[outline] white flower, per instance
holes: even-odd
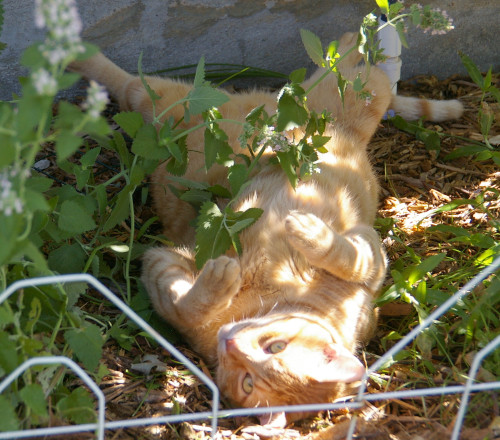
[[[80,36],[82,25],[74,0],[35,0],[35,23],[38,28],[48,28],[48,36],[45,42],[41,47],[43,55],[52,66],[60,63],[69,57],[84,51]]]
[[[56,94],[58,89],[56,80],[45,68],[40,68],[31,74],[33,84],[38,94],[41,95],[51,96]]]
[[[13,174],[12,171],[6,168],[0,171],[0,187],[3,189],[0,193],[0,214],[7,216],[11,216],[14,212],[21,214],[24,206],[22,201],[19,196],[14,184],[16,182],[11,180],[21,175],[18,173]]]
[[[99,84],[94,81],[90,81],[89,87],[87,91],[87,99],[84,104],[84,108],[85,108],[92,119],[97,119],[106,106],[109,100],[108,95],[104,87],[100,86]]]

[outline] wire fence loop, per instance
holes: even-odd
[[[466,384],[442,387],[366,394],[367,379],[420,333],[446,312],[484,280],[500,268],[500,256],[494,261],[428,316],[423,322],[404,337],[368,368],[363,378],[358,394],[350,401],[325,404],[314,404],[274,407],[243,408],[219,410],[220,397],[218,388],[212,380],[206,375],[191,361],[170,343],[95,277],[88,274],[74,274],[42,277],[17,281],[0,294],[0,304],[20,289],[52,284],[57,285],[68,283],[83,282],[97,290],[116,307],[126,314],[129,318],[203,382],[212,391],[212,411],[125,420],[105,422],[105,397],[103,392],[88,374],[77,364],[69,358],[61,356],[48,356],[29,359],[19,366],[0,382],[0,394],[26,370],[37,365],[63,364],[70,369],[92,390],[98,401],[98,412],[97,423],[42,428],[20,431],[0,432],[0,440],[67,434],[91,431],[95,431],[98,439],[103,440],[105,431],[122,428],[205,420],[211,420],[211,435],[214,440],[217,434],[219,417],[251,416],[280,411],[291,412],[309,412],[347,408],[351,410],[361,409],[367,401],[413,398],[449,394],[463,394],[450,440],[458,440],[471,393],[500,389],[500,382],[476,383],[476,377],[483,359],[500,346],[500,336],[498,336],[477,353],[473,360]],[[358,416],[354,415],[349,426],[346,440],[353,440]]]

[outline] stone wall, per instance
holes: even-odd
[[[139,54],[143,52],[143,69],[149,72],[176,66],[196,63],[203,54],[207,62],[244,64],[288,73],[295,68],[311,66],[300,40],[299,29],[306,28],[319,35],[325,43],[337,38],[344,32],[357,29],[363,16],[375,8],[374,0],[116,0],[78,0],[78,6],[84,26],[83,38],[100,46],[104,53],[127,70],[136,71]],[[402,78],[407,78],[420,74],[435,74],[441,78],[464,71],[457,53],[459,49],[465,52],[485,71],[492,64],[497,71],[500,66],[500,1],[478,0],[471,2],[467,0],[422,0],[421,3],[435,5],[447,10],[454,19],[456,29],[443,36],[433,36],[416,31],[409,31],[408,38],[411,48],[403,51]],[[17,77],[25,73],[19,61],[22,50],[35,41],[43,39],[43,33],[35,29],[33,23],[33,0],[2,0],[5,11],[3,31],[0,40],[8,45],[0,55],[0,99],[9,99],[13,92],[18,92]]]

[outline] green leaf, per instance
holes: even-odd
[[[300,33],[302,41],[307,53],[313,62],[320,67],[324,67],[325,65],[324,54],[321,41],[314,33],[305,29],[301,29]]]
[[[179,184],[188,188],[205,189],[209,188],[207,183],[190,180],[182,177],[176,176],[169,176],[169,180],[171,180]]]
[[[15,431],[19,429],[19,421],[16,414],[14,407],[8,398],[4,395],[0,395],[0,414],[2,415],[0,418],[0,431]]]
[[[476,154],[487,150],[489,149],[485,146],[481,145],[468,145],[466,146],[457,148],[448,154],[443,158],[446,160],[451,160],[455,159],[459,157],[475,155]]]
[[[204,149],[205,165],[205,169],[208,171],[215,162],[217,156],[217,152],[220,145],[225,142],[225,140],[219,139],[215,135],[212,131],[207,128],[204,134]]]
[[[82,190],[88,183],[91,174],[91,170],[89,169],[82,169],[76,166],[75,166],[73,170],[73,172],[76,178],[76,185],[78,190]]]
[[[0,369],[4,370],[4,372],[9,373],[15,369],[18,364],[18,357],[16,348],[16,344],[10,339],[9,334],[3,331],[0,331]],[[0,416],[0,421],[2,418]]]
[[[201,269],[208,259],[213,259],[223,254],[231,247],[232,241],[230,236],[223,223],[224,216],[215,203],[211,202],[205,202],[201,208],[199,216],[197,220],[196,235],[196,253],[195,260],[197,268]]]
[[[287,176],[293,188],[297,187],[298,179],[294,161],[295,162],[291,156],[291,152],[277,152],[276,154],[281,167]]]
[[[92,217],[82,205],[72,200],[67,200],[62,203],[59,215],[58,224],[59,228],[65,231],[71,232],[76,234],[85,232],[96,228],[96,224]]]
[[[48,190],[53,185],[54,181],[53,179],[48,178],[34,175],[34,176],[29,177],[26,181],[26,188],[42,193]]]
[[[110,215],[105,222],[103,226],[103,232],[109,231],[112,228],[129,217],[130,213],[130,203],[129,192],[133,189],[127,185],[122,190],[117,196],[116,203]]]
[[[85,282],[75,282],[69,283],[64,285],[64,290],[66,294],[67,298],[67,302],[66,309],[69,310],[74,306],[81,295],[87,292],[88,286]]]
[[[491,237],[480,233],[476,233],[471,235],[467,237],[463,236],[458,236],[455,238],[450,240],[450,242],[462,242],[474,246],[484,249],[488,249],[495,245],[495,240]]]
[[[459,52],[459,55],[463,64],[472,80],[481,88],[481,90],[485,91],[484,86],[484,81],[480,71],[474,62],[468,56],[461,52]]]
[[[235,197],[238,194],[241,188],[248,179],[249,178],[248,173],[248,169],[245,165],[241,164],[235,164],[229,168],[228,173],[228,178],[230,185],[232,193]]]
[[[189,113],[192,115],[200,114],[214,107],[219,107],[230,99],[227,94],[210,86],[202,86],[200,87],[196,87],[189,92],[187,98],[189,101]]]
[[[408,122],[400,116],[396,115],[395,117],[391,118],[390,119],[391,123],[397,128],[411,134],[416,134],[421,128],[417,125]]]
[[[425,146],[428,151],[434,150],[439,152],[441,149],[440,137],[438,133],[436,132],[420,132],[417,136],[417,138],[423,141]]]
[[[299,105],[293,97],[287,94],[283,94],[279,100],[278,105],[277,132],[286,131],[303,125],[307,121],[308,115],[307,111],[303,107]]]
[[[26,240],[17,243],[17,248],[18,252],[25,256],[26,260],[32,261],[34,266],[40,274],[44,274],[48,275],[48,267],[46,262],[45,257],[36,245],[30,240]]]
[[[45,212],[50,210],[50,206],[44,196],[40,192],[25,188],[25,206],[26,210],[33,212],[38,211],[45,211]]]
[[[72,391],[70,395],[63,398],[57,403],[57,407],[58,411],[75,423],[78,424],[90,423],[96,420],[96,415],[94,409],[94,402],[89,392],[83,387],[79,387]]]
[[[359,74],[358,74],[354,80],[352,86],[354,91],[356,92],[360,92],[363,90],[364,86],[364,84]]]
[[[15,316],[8,310],[6,304],[2,304],[1,306],[0,304],[0,328],[1,328],[9,324],[13,324],[16,320]]]
[[[20,215],[12,215],[10,216],[0,215],[0,243],[3,243],[0,247],[0,265],[6,264],[14,251],[14,250],[19,248],[19,243],[17,242],[17,238],[20,234],[24,223]]]
[[[145,88],[148,95],[153,103],[159,99],[161,98],[149,85],[147,82],[142,70],[142,61],[143,53],[141,52],[139,56],[138,63],[138,74],[142,83],[144,88]]]
[[[30,310],[28,316],[29,319],[26,322],[24,326],[24,331],[29,334],[33,334],[33,329],[37,323],[41,315],[42,309],[41,301],[35,296],[30,302]]]
[[[381,10],[383,14],[387,14],[389,11],[389,1],[387,0],[376,0],[377,5],[378,5]]]
[[[436,209],[436,212],[445,212],[453,210],[460,206],[469,205],[475,206],[476,204],[475,200],[469,199],[460,199],[460,198],[452,201]]]
[[[172,156],[166,165],[166,168],[169,173],[173,175],[184,175],[186,171],[188,164],[188,154],[186,142],[187,136],[185,136],[178,140],[176,144],[170,144],[170,146],[176,145],[175,156]],[[179,161],[177,158],[178,156],[180,159]]]
[[[70,132],[65,130],[60,133],[57,137],[56,142],[56,146],[57,160],[61,161],[67,158],[73,154],[83,143],[82,139],[78,136]]]
[[[101,151],[101,147],[97,147],[92,149],[88,151],[80,158],[80,162],[83,168],[88,168],[92,167],[95,163],[97,159],[97,158]]]
[[[33,413],[42,417],[46,417],[48,414],[45,396],[42,387],[38,384],[29,384],[24,387],[20,392],[20,396],[28,408],[30,408]]]
[[[348,82],[343,76],[339,75],[337,79],[337,89],[341,98],[342,104],[344,101],[345,92],[347,88],[349,83]]]
[[[492,80],[492,66],[490,66],[484,78],[484,88],[489,91],[491,86]]]
[[[436,231],[437,231],[454,234],[452,235],[456,236],[464,236],[469,237],[470,233],[465,229],[461,227],[449,225],[441,224],[439,225],[435,225],[428,228],[427,231],[431,232]]]
[[[195,205],[200,205],[207,201],[210,201],[212,198],[212,193],[208,191],[193,188],[186,191],[179,197],[180,199]]]
[[[143,181],[145,176],[145,171],[142,167],[138,166],[134,166],[130,171],[130,175],[129,180],[130,178],[130,183],[132,186],[136,186],[140,185]]]
[[[290,81],[294,82],[295,83],[302,83],[305,79],[307,71],[307,69],[303,68],[299,68],[301,69],[294,70],[289,76]]]
[[[171,142],[166,144],[166,146],[169,152],[175,161],[181,163],[185,160],[184,159],[181,149],[180,149],[178,144],[173,142]]]
[[[75,355],[83,364],[87,370],[91,372],[95,370],[97,367],[101,358],[104,340],[98,327],[93,324],[89,324],[83,328],[77,328],[69,330],[64,333],[65,338]]]
[[[138,131],[144,124],[144,120],[142,114],[138,112],[122,112],[115,115],[113,119],[131,138],[135,138]]]
[[[129,150],[127,146],[124,138],[122,134],[118,131],[113,131],[112,138],[109,147],[114,150],[119,154],[120,159],[128,169],[131,167],[132,159],[132,155]]]
[[[491,86],[488,88],[488,92],[492,94],[495,99],[496,99],[499,104],[500,102],[500,90],[497,88],[493,86]]]
[[[432,327],[424,329],[418,334],[415,341],[423,357],[427,359],[431,359],[431,352],[435,344],[435,337],[434,335],[435,331],[435,327],[430,326]]]
[[[206,85],[205,76],[205,61],[203,56],[202,56],[199,61],[196,69],[194,81],[194,87],[200,87]]]
[[[389,7],[391,17],[392,17],[396,16],[399,12],[399,11],[405,7],[403,3],[399,2],[393,2],[395,3],[391,3]]]
[[[326,50],[327,59],[331,60],[330,61],[330,66],[331,68],[333,61],[336,64],[337,59],[339,58],[338,51],[339,42],[336,40],[330,42]],[[333,71],[337,71],[336,67],[334,67]]]
[[[64,244],[51,252],[48,257],[48,262],[50,269],[62,274],[83,272],[82,271],[85,265],[86,255],[80,244],[76,243]]]
[[[325,153],[328,151],[324,146],[331,138],[332,137],[328,136],[313,135],[311,139],[312,139],[312,145],[314,149],[320,151],[321,153]]]
[[[261,105],[261,106],[255,108],[250,111],[246,117],[245,120],[253,126],[256,124],[256,123],[262,116],[265,112],[265,105]]]
[[[401,42],[402,46],[408,49],[409,47],[406,34],[407,30],[403,21],[397,21],[395,27]]]
[[[495,115],[486,102],[482,102],[481,107],[479,111],[479,119],[481,131],[484,137],[488,136],[495,118]]]
[[[169,158],[170,154],[167,148],[159,145],[156,128],[150,123],[139,128],[132,145],[132,152],[144,158],[155,160],[164,160]]]
[[[227,224],[232,223],[227,229],[232,241],[234,247],[240,256],[242,252],[242,249],[238,234],[243,230],[249,227],[259,219],[263,212],[263,210],[259,208],[250,208],[245,211],[241,212],[234,212],[227,208],[226,208],[225,212],[227,216]]]
[[[437,254],[430,257],[426,259],[417,266],[409,268],[410,270],[407,275],[407,279],[410,284],[413,284],[420,280],[428,273],[435,269],[445,257],[447,254],[441,253],[442,254]]]
[[[64,72],[58,79],[58,86],[59,90],[63,90],[68,88],[74,85],[81,77],[78,73]]]
[[[219,197],[226,198],[232,198],[231,193],[228,189],[222,186],[217,184],[209,187],[206,189],[209,191],[213,194]]]
[[[227,137],[224,132],[220,130],[214,133],[213,130],[206,129],[204,139],[205,167],[207,171],[216,162],[222,164],[230,160],[230,156],[234,153],[227,141]]]

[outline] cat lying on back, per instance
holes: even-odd
[[[168,238],[184,246],[152,248],[144,255],[142,279],[159,314],[175,327],[209,364],[217,367],[217,382],[223,395],[234,405],[247,407],[329,402],[342,395],[347,384],[361,379],[365,368],[355,355],[361,343],[369,338],[376,324],[373,303],[386,272],[386,257],[379,238],[373,227],[378,201],[378,184],[367,155],[367,145],[388,107],[411,120],[425,115],[428,119],[441,120],[459,117],[463,109],[459,101],[430,101],[391,95],[389,80],[379,68],[370,67],[366,89],[374,95],[369,106],[351,90],[346,91],[344,105],[339,98],[335,75],[330,75],[307,96],[309,109],[330,111],[337,119],[324,133],[332,138],[326,145],[328,152],[320,155],[319,172],[292,189],[282,169],[275,165],[263,165],[232,209],[240,211],[253,207],[264,209],[261,218],[240,234],[243,251],[241,257],[231,252],[205,264],[200,272],[195,269],[193,250],[194,231],[189,225],[195,214],[191,206],[175,197],[166,186],[170,183],[163,165],[159,165],[151,180],[153,199]],[[139,79],[123,71],[99,53],[87,61],[72,64],[71,68],[104,85],[117,99],[122,109],[140,111],[147,122],[153,119],[151,102]],[[203,151],[203,131],[198,130],[188,136],[189,164],[185,178],[227,186],[226,171],[215,165],[205,173]],[[224,118],[243,121],[251,109],[263,104],[270,115],[276,108],[276,94],[260,91],[234,94],[220,109]],[[146,80],[162,99],[156,104],[159,112],[188,93],[190,85],[179,81],[151,77]],[[339,69],[352,81],[360,71],[366,77],[367,67],[358,65],[361,56],[353,51],[342,62]],[[234,124],[223,124],[231,145],[241,153],[238,141],[240,127]],[[283,412],[261,417],[261,423],[283,426],[287,421]],[[345,34],[340,41],[340,52],[344,53],[356,43],[357,34]],[[181,105],[167,114],[179,121],[184,112]],[[322,74],[321,68],[305,83],[305,89]],[[185,127],[201,123],[200,118],[192,118]],[[288,421],[301,415],[288,414]]]

